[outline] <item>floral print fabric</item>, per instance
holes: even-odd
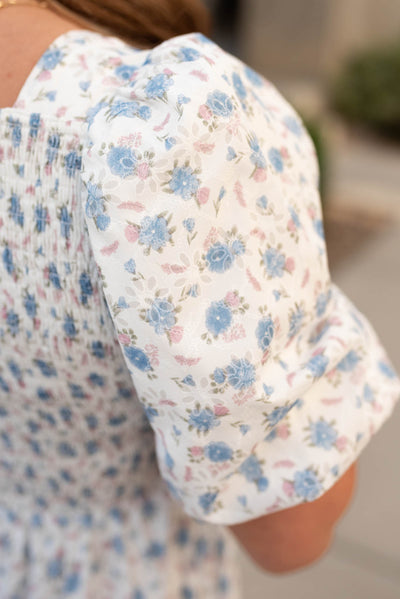
[[[369,323],[329,279],[318,191],[318,172],[313,145],[296,113],[269,82],[199,34],[177,37],[151,50],[136,50],[117,38],[77,29],[57,38],[32,70],[14,106],[0,110],[1,280],[0,377],[0,492],[0,599],[33,599],[67,596],[76,599],[197,599],[208,597],[236,599],[240,595],[235,541],[222,525],[244,521],[315,498],[328,489],[357,456],[391,412],[400,392],[400,382]]]
[[[233,524],[318,498],[344,473],[392,411],[400,390],[400,382],[371,326],[329,278],[318,185],[318,168],[313,145],[297,114],[270,82],[199,34],[172,39],[152,51],[141,63],[134,54],[117,67],[124,80],[106,78],[88,124],[88,148],[84,151],[82,177],[86,192],[85,216],[89,234],[122,351],[136,390],[154,431],[159,468],[172,496],[195,518],[213,523]]]
[[[193,520],[169,496],[157,466],[153,431],[138,398],[120,348],[85,226],[81,176],[88,118],[92,109],[91,89],[96,87],[101,74],[93,69],[103,62],[114,72],[124,50],[130,57],[134,52],[119,40],[84,30],[73,30],[57,38],[36,65],[25,84],[14,107],[0,110],[0,475],[0,599],[14,599],[199,599],[203,597],[237,599],[240,595],[235,543],[225,528]]]

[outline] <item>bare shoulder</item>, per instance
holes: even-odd
[[[7,83],[0,86],[0,108],[14,105],[20,91],[33,68],[45,51],[57,37],[70,30],[79,28],[78,23],[59,16],[50,10],[28,5],[22,5],[9,8],[0,12],[0,80]]]

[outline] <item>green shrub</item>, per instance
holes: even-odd
[[[391,45],[362,52],[352,57],[344,67],[337,78],[332,87],[332,101],[334,107],[350,120],[370,126],[382,133],[400,139],[400,40]]]

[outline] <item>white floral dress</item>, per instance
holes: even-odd
[[[236,563],[237,545],[225,527],[318,498],[342,475],[391,413],[400,393],[400,382],[370,324],[330,280],[323,230],[314,147],[297,114],[271,83],[200,34],[179,36],[151,50],[136,50],[120,39],[81,29],[60,35],[34,66],[14,106],[0,110],[1,284],[0,369],[0,599],[164,599],[237,598],[241,596]]]

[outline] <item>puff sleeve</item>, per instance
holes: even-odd
[[[370,323],[330,280],[323,230],[314,146],[294,110],[268,81],[199,35],[183,36],[157,47],[126,82],[105,91],[88,119],[88,146],[83,158],[83,197],[88,233],[123,356],[154,432],[160,472],[172,495],[190,516],[213,523],[234,524],[314,499],[327,491],[352,463],[392,411],[400,392],[400,383]]]

